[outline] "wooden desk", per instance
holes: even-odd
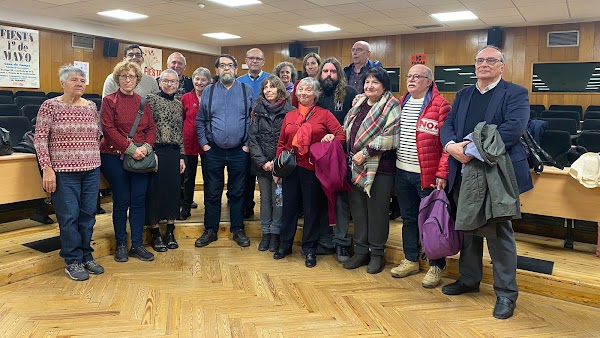
[[[534,184],[534,188],[520,196],[521,208],[521,212],[569,219],[573,219],[600,222],[600,188],[586,188],[569,175],[569,167],[562,170],[552,167],[545,167],[544,171],[540,176],[532,172],[532,176]]]
[[[42,183],[41,176],[38,169],[36,156],[34,154],[20,153],[14,153],[7,156],[0,156],[0,204],[4,204],[44,198],[48,196],[42,188]],[[109,188],[108,182],[101,175],[100,189]]]

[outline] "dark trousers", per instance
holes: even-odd
[[[369,254],[383,256],[385,247],[389,234],[389,202],[391,190],[394,182],[394,176],[386,175],[376,174],[370,192],[370,198],[360,187],[354,186],[349,194],[349,202],[351,214],[354,222],[354,242],[356,254]]]
[[[127,232],[126,228],[127,220],[127,214],[129,209],[129,220],[131,232],[131,237],[132,247],[137,247],[142,245],[142,238],[145,216],[145,202],[146,192],[148,184],[149,174],[145,173],[135,173],[127,171],[123,168],[123,163],[118,155],[105,154],[101,154],[102,166],[102,172],[110,184],[112,192],[113,206],[112,218],[117,246],[127,244]]]
[[[396,169],[395,186],[396,193],[398,198],[398,202],[403,221],[402,232],[403,249],[406,259],[413,262],[417,262],[419,255],[419,244],[420,234],[418,224],[418,217],[420,201],[432,192],[434,188],[421,189],[421,179],[420,174],[406,171],[401,169]],[[437,266],[443,269],[445,266],[445,258],[429,260],[429,266]]]
[[[96,221],[95,217],[96,213],[96,205],[98,194],[100,173],[100,169],[96,168],[88,171],[80,172],[56,172],[56,191],[51,194],[57,219],[59,224],[61,248],[60,251],[60,256],[65,260],[66,264],[81,263],[92,260],[93,249],[90,244],[92,238],[93,228]]]
[[[252,173],[250,159],[247,165],[247,173],[246,180],[244,188],[245,206],[245,212],[249,212],[249,211],[254,209],[255,204],[254,199],[255,186],[257,178],[255,173]]]
[[[228,177],[228,194],[230,202],[230,217],[231,221],[230,230],[233,232],[244,228],[243,220],[244,214],[244,189],[246,178],[249,154],[243,151],[241,146],[236,148],[226,149],[220,148],[214,144],[210,144],[211,149],[202,155],[202,159],[204,182],[205,228],[217,231],[221,217],[221,201],[224,188],[224,168],[227,167]]]
[[[493,286],[496,296],[504,296],[516,303],[518,296],[518,288],[516,278],[517,260],[516,243],[511,221],[501,221],[496,224],[496,238],[486,238],[489,253],[492,261],[493,275],[494,279]],[[464,285],[473,286],[479,285],[482,279],[483,271],[482,267],[483,247],[483,237],[473,235],[469,233],[464,233],[463,245],[460,252],[459,263],[459,270],[460,274],[459,279]],[[455,185],[451,194],[454,204],[454,210],[456,210],[455,206],[458,200],[460,185],[460,183]]]
[[[283,213],[282,226],[280,234],[281,238],[281,244],[280,248],[284,250],[292,247],[297,228],[298,214],[299,205],[303,205],[304,211],[304,220],[302,240],[302,248],[305,254],[316,253],[317,244],[322,231],[320,221],[319,223],[320,211],[323,206],[323,194],[321,185],[314,171],[297,166],[290,175],[283,180],[282,188],[283,190]]]
[[[184,174],[182,207],[190,208],[193,201],[194,194],[195,188],[195,181],[197,172],[198,160],[198,155],[186,155],[186,168]]]

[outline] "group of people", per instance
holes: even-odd
[[[66,272],[72,279],[83,280],[104,270],[92,257],[91,241],[100,170],[110,183],[113,195],[113,220],[116,242],[115,261],[124,262],[131,256],[147,261],[155,258],[142,244],[143,225],[151,226],[151,247],[158,253],[179,247],[174,234],[175,220],[190,217],[199,154],[204,182],[204,231],[194,244],[201,248],[216,240],[221,214],[225,166],[228,172],[227,193],[233,239],[240,247],[251,245],[244,229],[244,218],[253,208],[254,185],[258,177],[262,236],[257,250],[273,252],[273,259],[281,259],[291,254],[299,217],[303,216],[302,247],[306,267],[316,267],[318,253],[333,253],[346,270],[366,266],[367,273],[376,274],[385,268],[384,250],[388,238],[390,198],[394,189],[403,220],[402,237],[405,258],[390,273],[399,279],[419,272],[419,230],[417,222],[420,201],[435,189],[446,190],[456,205],[466,183],[461,174],[469,161],[485,161],[472,141],[480,122],[495,125],[510,158],[518,186],[517,195],[532,188],[525,151],[518,141],[525,128],[530,113],[526,89],[501,80],[506,60],[499,48],[488,46],[478,52],[475,59],[477,84],[459,91],[452,107],[437,89],[430,67],[415,64],[406,75],[407,91],[399,100],[392,95],[389,76],[379,61],[370,61],[370,44],[358,40],[351,49],[353,63],[344,69],[335,56],[324,59],[312,52],[303,59],[303,78],[298,80],[295,67],[287,61],[276,66],[272,75],[262,70],[266,59],[260,48],[249,49],[245,58],[249,73],[237,78],[238,62],[234,56],[225,53],[216,59],[214,81],[208,68],[196,68],[191,79],[184,76],[185,58],[179,52],[169,56],[168,67],[156,81],[141,72],[142,52],[138,45],[127,46],[122,60],[106,80],[100,116],[92,103],[80,97],[85,89],[85,73],[71,65],[61,68],[59,76],[65,94],[45,102],[39,112],[35,140],[45,189],[52,194],[61,231],[61,255],[67,263]],[[504,319],[512,316],[517,299],[515,242],[511,222],[505,219],[492,220],[494,232],[485,235],[494,264],[494,288],[498,297],[493,316]],[[482,233],[465,231],[458,280],[442,288],[443,294],[454,295],[478,291],[482,276]],[[125,155],[137,160],[156,155],[157,166],[150,174],[125,171],[122,160]],[[439,285],[446,259],[431,260],[421,285],[430,289]],[[277,177],[273,172],[276,160],[285,150],[294,154],[297,166],[285,177]],[[341,187],[333,194],[323,187],[332,167],[344,168]],[[330,157],[326,166],[315,160],[317,151]],[[127,214],[131,231],[131,248],[127,250]],[[157,223],[167,220],[166,234],[162,235]],[[351,218],[355,227],[352,240],[347,233]]]

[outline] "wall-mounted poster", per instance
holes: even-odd
[[[142,65],[142,69],[146,75],[153,77],[159,77],[163,69],[162,66],[162,49],[140,46],[141,47],[144,59],[144,63]]]
[[[39,31],[0,25],[0,87],[36,88],[40,88],[39,65]]]

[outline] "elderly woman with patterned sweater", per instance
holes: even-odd
[[[389,233],[389,199],[394,182],[396,151],[399,143],[400,129],[400,102],[390,93],[390,80],[385,70],[380,67],[374,67],[368,72],[364,82],[364,90],[365,96],[361,97],[347,115],[344,122],[344,126],[348,143],[350,171],[353,188],[349,195],[350,210],[354,223],[354,232],[355,254],[342,265],[347,269],[354,269],[367,264],[367,272],[373,274],[381,272],[385,266],[384,249]]]
[[[285,150],[293,150],[296,156],[297,165],[290,175],[283,179],[283,216],[280,236],[281,242],[279,249],[274,253],[274,259],[281,259],[292,252],[293,240],[296,232],[298,216],[297,212],[300,205],[304,207],[304,219],[302,239],[302,249],[306,255],[305,266],[311,268],[316,266],[316,250],[320,234],[325,229],[321,229],[319,219],[321,208],[325,207],[322,203],[325,199],[320,182],[316,177],[314,165],[309,161],[311,145],[320,142],[331,142],[336,139],[343,143],[346,139],[342,127],[333,114],[329,111],[316,105],[320,94],[320,85],[316,79],[308,77],[299,81],[296,90],[299,104],[298,108],[286,114],[282,126],[277,148],[277,157]]]
[[[143,246],[142,240],[145,212],[145,197],[149,177],[149,173],[137,173],[126,171],[123,167],[123,153],[139,160],[152,153],[152,149],[156,136],[156,131],[151,109],[146,103],[141,118],[131,141],[128,137],[140,108],[142,97],[133,91],[142,79],[142,71],[138,64],[130,61],[122,61],[115,66],[113,73],[113,79],[118,85],[118,90],[105,96],[101,108],[101,123],[104,136],[100,145],[102,164],[102,172],[110,184],[113,194],[113,210],[112,217],[116,241],[115,262],[127,262],[129,256],[138,258],[143,261],[150,261],[154,259],[154,255]],[[131,234],[131,251],[127,252],[127,232],[126,227],[128,211]]]
[[[51,195],[59,225],[61,246],[60,255],[65,261],[66,265],[65,271],[71,279],[81,281],[89,278],[89,273],[100,274],[105,271],[92,257],[93,250],[90,244],[94,227],[100,174],[99,127],[96,105],[92,102],[82,98],[86,85],[86,74],[81,69],[71,65],[60,67],[59,74],[60,82],[64,91],[63,95],[44,101],[38,112],[34,143],[40,167],[43,173],[43,189]]]
[[[179,84],[179,78],[177,73],[170,68],[162,72],[159,78],[159,84],[161,91],[157,94],[148,95],[148,104],[153,114],[157,134],[154,149],[158,159],[157,171],[151,174],[146,196],[146,223],[152,227],[152,247],[157,252],[164,252],[170,249],[178,249],[178,244],[174,235],[175,219],[179,217],[180,195],[180,176],[185,170],[183,139],[183,129],[182,104],[175,97]],[[160,220],[167,220],[167,227],[165,236],[163,241],[158,224]]]

